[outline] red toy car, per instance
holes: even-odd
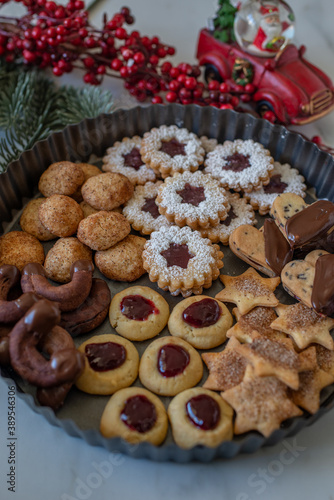
[[[285,124],[304,124],[320,118],[334,109],[334,91],[333,84],[329,77],[303,57],[306,49],[302,45],[298,50],[295,45],[289,44],[279,50],[274,58],[267,58],[253,55],[245,51],[236,43],[224,43],[214,38],[206,28],[200,31],[197,50],[197,56],[200,65],[206,66],[205,75],[207,80],[216,79],[230,83],[232,87],[236,85],[235,78],[232,77],[233,70],[240,61],[249,66],[252,71],[252,82],[257,90],[251,97],[257,104],[257,110],[261,116],[267,110],[273,111],[279,121]]]

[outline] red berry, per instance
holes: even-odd
[[[93,48],[97,46],[97,42],[96,41],[93,37],[90,37],[85,40],[85,46],[88,48]]]
[[[252,101],[250,100],[252,99],[250,94],[241,94],[240,96],[240,100],[245,103]]]
[[[191,91],[185,88],[181,88],[179,92],[179,94],[180,98],[185,99],[189,99],[193,96],[192,95]]]
[[[272,123],[275,123],[276,121],[276,116],[274,112],[270,110],[268,110],[263,114],[263,118],[267,120]]]
[[[220,88],[220,84],[217,80],[213,80],[209,82],[208,87],[209,90],[219,90]]]
[[[177,91],[180,87],[181,84],[176,80],[171,80],[169,83],[169,89],[172,91]]]
[[[84,9],[85,6],[84,1],[80,0],[75,0],[74,5],[76,10],[80,10]]]
[[[141,90],[145,90],[146,88],[146,82],[143,78],[141,81],[140,79],[137,83],[137,88],[139,88]]]
[[[151,39],[151,43],[153,44],[157,44],[155,45],[159,44],[160,40],[159,37],[155,36]]]
[[[168,91],[170,92],[167,92],[165,97],[167,101],[168,102],[172,103],[176,101],[177,100],[177,96],[176,92],[172,91]]]
[[[62,19],[66,16],[65,9],[61,6],[59,7],[55,10],[54,15],[55,19]]]
[[[128,75],[128,68],[126,66],[122,66],[120,69],[120,74],[122,78],[126,78]]]
[[[232,105],[228,103],[224,103],[226,104],[222,104],[218,107],[221,109],[234,109]]]
[[[62,76],[63,75],[63,71],[59,66],[55,66],[52,70],[54,75],[58,77]]]
[[[45,8],[50,11],[53,12],[56,10],[57,6],[57,4],[55,2],[51,1],[47,1],[45,4]]]
[[[90,68],[94,66],[95,66],[95,60],[91,57],[85,57],[87,58],[83,59],[83,64],[84,62],[85,67]]]
[[[200,99],[202,96],[203,92],[202,88],[198,87],[200,88],[195,88],[193,91],[193,95],[194,99]]]
[[[179,76],[180,72],[178,68],[176,67],[172,67],[170,70],[170,76],[173,78],[177,78]]]
[[[55,38],[57,34],[56,28],[55,27],[51,27],[47,29],[47,36],[53,38]]]
[[[230,92],[230,85],[228,83],[224,82],[220,84],[219,88],[220,92],[225,93]]]
[[[127,32],[124,28],[120,27],[116,29],[115,33],[115,37],[118,39],[123,40],[127,38]]]
[[[177,77],[177,81],[182,84],[184,84],[184,83],[186,79],[187,78],[185,74],[181,74]]]
[[[175,54],[175,48],[170,46],[170,47],[167,48],[167,54],[172,56],[173,55]]]
[[[142,65],[145,61],[145,55],[141,52],[136,52],[133,56],[134,61],[139,65]]]
[[[319,145],[323,144],[322,143],[322,140],[320,136],[316,135],[312,137],[311,141],[316,144]]]
[[[126,16],[130,15],[130,9],[127,7],[122,7],[120,11],[120,14],[124,15],[122,16]]]
[[[159,47],[157,50],[157,56],[160,58],[164,58],[167,54],[167,52],[164,47]]]
[[[85,28],[80,28],[78,32],[79,36],[83,38],[85,38],[88,34],[88,30]]]
[[[23,56],[25,60],[29,63],[33,63],[36,59],[36,54],[28,50],[23,50]]]
[[[106,69],[104,65],[99,65],[96,70],[98,75],[99,73],[100,75],[105,74],[106,70]]]
[[[151,55],[149,59],[149,62],[152,64],[150,65],[156,66],[159,62],[159,58],[155,55]]]
[[[71,28],[73,23],[72,24],[72,20],[70,18],[66,18],[65,20],[64,18],[63,25],[67,28]]]
[[[163,103],[163,100],[161,96],[154,96],[151,101],[154,104],[159,104]]]
[[[161,73],[164,74],[170,74],[170,71],[172,67],[172,64],[169,62],[167,61],[163,63],[161,67]]]
[[[137,73],[138,71],[138,66],[136,64],[132,64],[132,65],[127,66],[128,71],[128,75],[133,75]]]
[[[247,83],[244,88],[245,92],[250,93],[254,93],[254,92],[256,89],[255,85],[254,85],[251,83]]]
[[[122,51],[122,55],[125,61],[129,60],[129,59],[133,58],[134,54],[132,50],[127,48],[124,48]]]
[[[234,108],[238,106],[239,102],[239,98],[236,96],[232,96],[231,101],[230,101],[232,105]]]
[[[120,59],[116,58],[114,58],[111,62],[110,66],[113,70],[118,71],[120,70],[123,65],[122,61]]]
[[[234,88],[234,90],[238,93],[244,93],[244,86],[240,85],[236,85]]]
[[[196,78],[192,77],[187,77],[184,82],[184,84],[186,88],[191,90],[195,89],[197,85],[197,81]]]

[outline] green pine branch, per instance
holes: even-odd
[[[6,65],[0,62],[0,128],[3,132],[3,136],[0,140],[0,172],[4,172],[10,162],[18,158],[22,152],[30,148],[39,140],[45,139],[51,132],[63,129],[67,125],[79,122],[83,119],[95,117],[102,113],[109,113],[113,106],[111,93],[95,87],[89,87],[78,89],[68,86],[57,88],[55,84],[38,71],[26,71],[21,68]]]

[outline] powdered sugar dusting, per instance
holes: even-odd
[[[146,165],[143,160],[143,165],[140,166],[138,170],[125,165],[124,156],[122,155],[130,154],[134,147],[140,149],[142,141],[142,137],[136,136],[129,138],[125,138],[120,142],[115,142],[113,146],[107,149],[107,153],[103,158],[103,164],[102,171],[109,171],[124,174],[134,184],[144,184],[148,181],[153,181],[156,179],[156,175],[153,170]]]
[[[270,173],[273,168],[273,159],[270,155],[270,152],[259,143],[249,140],[244,140],[238,139],[234,141],[226,141],[222,144],[218,144],[214,150],[208,154],[205,163],[205,172],[210,174],[221,182],[224,187],[228,187],[237,190],[250,190],[256,186],[261,186],[263,180],[268,178]],[[235,154],[238,153],[245,156],[249,156],[250,167],[238,172],[223,169],[227,164],[226,158]]]

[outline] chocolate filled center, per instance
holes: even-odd
[[[189,418],[195,426],[203,430],[211,430],[217,427],[220,417],[220,409],[218,403],[211,397],[205,394],[201,394],[190,399],[186,404],[186,411]]]
[[[155,202],[156,198],[157,197],[153,197],[151,198],[145,198],[145,202],[143,206],[142,205],[141,210],[145,212],[149,212],[154,219],[156,219],[158,218],[160,214],[158,208],[158,207]]]
[[[176,138],[172,138],[171,140],[167,141],[161,141],[161,146],[159,150],[160,151],[165,153],[172,157],[179,155],[181,155],[185,156],[186,154],[185,149],[185,145],[184,143],[180,143]]]
[[[275,273],[278,276],[280,276],[282,270],[286,264],[292,260],[293,256],[293,251],[290,246],[288,242],[276,224],[274,220],[270,219],[265,219],[264,226],[264,232],[263,230],[265,245],[265,254],[266,262],[269,266]]]
[[[189,260],[194,257],[189,251],[187,244],[179,244],[171,243],[168,249],[161,252],[160,254],[166,259],[167,263],[167,267],[176,266],[186,269],[188,265]]]
[[[165,377],[174,377],[183,373],[183,372],[188,365],[190,361],[190,357],[188,352],[182,347],[178,345],[170,344],[165,344],[160,350],[158,356],[158,364],[157,362],[158,371]]]
[[[120,416],[121,420],[131,429],[136,431],[140,433],[144,433],[149,431],[153,427],[156,422],[157,418],[157,414],[156,409],[153,403],[144,395],[139,395],[128,398],[126,401]]]
[[[214,300],[210,298],[206,298],[199,301],[194,302],[183,311],[182,317],[185,322],[191,326],[197,328],[202,328],[210,326],[215,324],[219,319],[221,315],[221,309],[218,303]]]
[[[138,148],[134,147],[129,153],[122,155],[124,160],[124,166],[131,167],[135,169],[135,170],[139,170],[139,169],[144,163],[141,158],[140,152]]]
[[[150,315],[159,313],[159,309],[156,308],[154,302],[140,295],[130,295],[123,298],[120,304],[120,308],[123,315],[132,320],[143,321],[147,320]]]
[[[249,162],[250,155],[245,155],[236,152],[231,155],[230,155],[225,158],[226,164],[222,167],[224,171],[225,170],[230,170],[234,172],[240,172],[250,167],[250,160]]]
[[[175,192],[180,195],[182,199],[182,203],[187,203],[192,204],[192,205],[197,207],[200,203],[206,199],[204,192],[204,187],[199,187],[193,186],[188,183],[186,183],[183,189]]]
[[[105,342],[103,343],[93,343],[85,345],[85,354],[88,360],[90,367],[95,371],[100,372],[112,370],[117,368],[125,362],[126,358],[126,350],[123,345],[113,342]]]
[[[266,194],[271,194],[275,193],[280,194],[284,192],[288,185],[284,182],[281,181],[281,175],[279,174],[278,174],[271,176],[269,184],[265,186],[263,186],[263,189]]]
[[[234,211],[232,207],[231,207],[229,211],[226,219],[222,221],[220,221],[220,224],[227,226],[229,226],[233,219],[237,218],[237,216]]]

